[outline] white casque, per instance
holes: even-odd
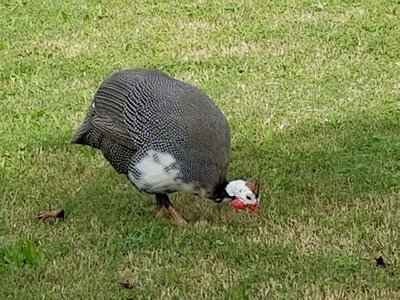
[[[260,200],[258,199],[257,199],[255,195],[246,184],[247,183],[243,180],[237,180],[229,182],[225,189],[229,196],[238,198],[241,201],[246,204],[254,205],[255,204]]]

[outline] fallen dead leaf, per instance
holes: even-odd
[[[58,218],[64,220],[65,214],[65,213],[64,209],[60,209],[58,210],[40,211],[38,214],[38,219],[45,221],[46,220],[54,220]]]
[[[387,266],[385,261],[383,257],[382,256],[378,256],[380,257],[375,258],[377,267],[381,267],[385,268]]]
[[[121,285],[122,286],[127,289],[131,289],[133,288],[133,284],[127,279],[126,278],[122,278],[118,280],[120,281],[119,282]]]

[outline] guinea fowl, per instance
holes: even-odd
[[[98,149],[117,172],[125,174],[133,185],[140,191],[155,195],[157,203],[156,216],[160,217],[167,211],[178,224],[186,224],[185,219],[175,210],[167,195],[174,192],[185,192],[207,198],[219,203],[230,202],[233,207],[239,209],[248,208],[256,213],[259,209],[259,182],[240,180],[227,181],[227,175],[231,153],[231,136],[228,122],[222,112],[207,95],[194,86],[173,78],[158,70],[137,68],[118,71],[107,78],[101,83],[83,121],[73,137],[71,143],[85,145]]]

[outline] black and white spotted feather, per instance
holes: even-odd
[[[90,146],[102,151],[103,155],[118,172],[125,174],[137,188],[148,193],[168,193],[178,191],[184,191],[215,199],[216,190],[226,182],[226,176],[230,159],[230,130],[226,119],[222,113],[206,94],[190,84],[177,80],[157,70],[141,69],[130,69],[117,72],[103,81],[96,93],[85,118],[71,142]]]

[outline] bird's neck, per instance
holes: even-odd
[[[227,184],[228,186],[229,181],[225,180],[224,181],[217,185],[214,190],[213,194],[214,195],[210,198],[215,201],[218,202],[222,202],[224,199],[233,198],[227,193],[226,188]],[[220,200],[218,201],[215,200]]]

